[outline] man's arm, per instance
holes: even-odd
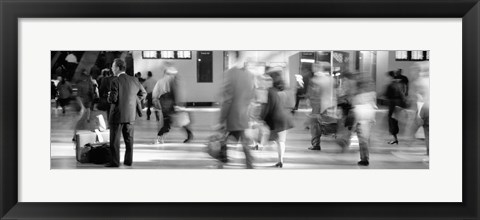
[[[147,93],[143,86],[139,83],[138,82],[139,90],[137,94],[138,97],[140,101],[144,100],[146,97]]]
[[[116,78],[111,81],[111,86],[110,91],[108,95],[107,101],[110,103],[117,103],[118,101],[118,93],[119,87],[118,78]]]
[[[220,119],[220,124],[225,123],[227,119],[228,114],[230,110],[234,96],[233,91],[231,79],[231,73],[227,72],[225,75],[226,77],[222,88],[223,94]]]

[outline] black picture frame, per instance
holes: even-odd
[[[1,27],[0,122],[0,152],[1,162],[0,215],[2,219],[242,219],[479,219],[479,152],[478,148],[479,102],[479,32],[480,6],[477,0],[295,0],[261,0],[253,1],[223,0],[119,0],[115,1],[71,0],[0,0]],[[346,18],[358,17],[363,18],[462,18],[462,46],[463,52],[462,71],[463,131],[462,135],[463,177],[463,202],[459,203],[24,203],[18,202],[18,77],[18,18],[82,18],[91,18],[176,17],[211,17],[215,18],[234,17],[269,18],[311,18],[315,17]]]

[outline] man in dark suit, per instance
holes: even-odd
[[[225,129],[229,136],[233,136],[236,140],[241,142],[246,159],[246,165],[247,169],[253,169],[253,159],[248,146],[248,141],[244,131],[249,127],[248,107],[254,96],[254,92],[253,75],[243,67],[243,62],[245,58],[242,56],[241,52],[236,53],[237,57],[236,65],[224,73],[225,78],[222,90],[223,97],[222,98],[223,101],[221,106],[220,123],[217,127],[221,129]],[[219,159],[225,163],[227,160],[227,149],[225,144],[221,148],[220,157]]]
[[[108,102],[111,103],[109,120],[110,128],[110,139],[111,159],[110,163],[105,166],[110,167],[118,167],[120,163],[120,133],[122,133],[126,147],[124,162],[124,165],[131,166],[133,157],[133,142],[134,128],[133,124],[135,120],[137,111],[137,100],[143,100],[146,96],[146,91],[140,83],[135,77],[127,75],[125,72],[126,68],[126,62],[120,59],[115,59],[112,65],[112,71],[116,77],[111,82],[111,86],[108,98]]]

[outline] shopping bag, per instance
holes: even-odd
[[[223,155],[222,152],[222,148],[226,148],[226,142],[227,134],[216,134],[211,136],[207,139],[209,140],[206,147],[206,151],[209,155],[218,160],[223,161],[227,158],[224,157],[227,155]]]
[[[172,126],[175,127],[182,127],[187,126],[190,122],[190,118],[188,112],[183,111],[181,112],[176,112],[171,116],[172,118]]]

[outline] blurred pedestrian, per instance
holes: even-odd
[[[322,123],[327,123],[327,121],[322,121],[324,117],[326,119],[329,114],[328,110],[336,106],[336,102],[333,91],[333,79],[330,75],[330,63],[319,63],[313,65],[314,71],[314,75],[311,79],[309,85],[307,96],[310,102],[312,109],[310,116],[311,145],[312,146],[307,149],[312,150],[321,150],[321,144],[320,146],[322,131]]]
[[[273,83],[272,87],[268,89],[268,97],[267,102],[262,112],[261,117],[265,122],[268,126],[270,130],[270,141],[274,141],[277,146],[278,157],[278,161],[274,166],[281,168],[283,167],[285,150],[286,150],[286,144],[287,130],[293,127],[293,122],[291,116],[288,112],[288,108],[286,106],[286,101],[285,84],[282,78],[283,72],[281,69],[274,69],[276,68],[270,70],[266,73],[272,78]]]
[[[392,145],[397,143],[397,146],[399,142],[397,136],[399,132],[398,118],[398,114],[401,109],[406,107],[406,101],[404,92],[402,90],[402,86],[399,79],[395,78],[395,71],[390,71],[386,74],[391,78],[391,82],[387,87],[385,95],[388,100],[388,119],[389,131],[394,138],[395,139],[387,143]]]
[[[307,89],[306,89],[304,80],[302,75],[300,74],[295,74],[296,83],[295,100],[295,105],[291,113],[294,114],[296,110],[298,110],[299,105],[301,100],[304,99],[305,99]]]
[[[395,73],[395,78],[398,79],[399,79],[399,84],[400,82],[402,92],[406,95],[404,96],[408,96],[409,88],[409,82],[408,77],[407,77],[401,73],[404,71],[402,69],[398,69]]]
[[[413,83],[413,89],[415,96],[415,114],[413,122],[413,126],[411,129],[411,137],[413,140],[415,133],[419,130],[420,126],[423,127],[425,137],[426,149],[426,154],[429,155],[429,120],[430,92],[429,69],[429,64],[425,62],[414,63],[414,65],[412,68],[412,75],[417,76],[417,79]]]
[[[352,101],[354,117],[355,121],[354,126],[356,132],[359,140],[360,156],[360,160],[357,165],[364,166],[369,166],[369,151],[370,143],[371,129],[375,122],[375,113],[377,108],[376,101],[376,93],[374,92],[371,80],[367,78],[359,80],[357,84],[357,93],[353,96]]]
[[[222,98],[220,119],[217,128],[224,130],[229,134],[226,136],[232,136],[238,142],[240,141],[242,145],[246,160],[246,165],[247,169],[253,169],[253,159],[248,144],[248,139],[246,138],[245,131],[249,126],[248,107],[254,96],[254,83],[253,74],[244,68],[244,64],[245,58],[243,52],[236,52],[235,57],[236,61],[234,67],[228,70],[224,74],[224,83],[222,89]],[[227,149],[226,144],[221,146],[220,160],[227,163]]]
[[[137,72],[135,75],[135,76],[138,80],[139,82],[143,84],[144,81],[145,83],[145,78],[144,80],[141,76],[141,72]]]
[[[153,77],[153,75],[151,71],[148,71],[147,81],[143,82],[143,86],[147,92],[147,120],[150,120],[151,110],[153,107],[153,102],[152,97],[154,88],[157,82]],[[154,110],[154,112],[157,122],[159,121],[159,112]]]
[[[69,103],[72,96],[73,91],[72,86],[64,77],[60,76],[58,78],[59,82],[57,85],[58,96],[58,100],[57,101],[61,107],[62,108],[62,112],[64,115],[66,111],[65,108]]]
[[[94,111],[94,108],[95,104],[99,102],[99,85],[96,80],[96,79],[93,78],[91,74],[90,73],[89,77],[92,83],[93,87],[94,94],[91,106],[90,105],[90,110],[93,111]]]
[[[81,77],[79,79],[76,84],[77,90],[77,99],[81,106],[81,112],[85,114],[86,116],[87,122],[89,122],[90,118],[90,109],[93,103],[94,99],[94,85],[87,71],[83,69]]]
[[[110,103],[108,103],[108,92],[110,92],[111,86],[111,81],[115,78],[110,70],[111,69],[103,69],[102,71],[102,75],[103,75],[99,89],[99,103],[96,108],[102,111],[106,111],[108,120],[110,113]]]
[[[158,81],[155,85],[153,89],[152,95],[152,99],[159,102],[161,109],[163,117],[163,126],[159,129],[155,143],[156,144],[163,143],[165,138],[164,135],[170,131],[172,123],[172,117],[175,112],[175,106],[178,105],[179,99],[178,100],[180,91],[179,84],[177,76],[178,70],[172,66],[170,66],[165,69],[165,73],[163,78]],[[186,143],[191,141],[193,137],[193,134],[189,127],[189,123],[181,127],[186,131],[187,137],[183,142]]]
[[[78,79],[76,83],[77,92],[77,96],[76,98],[77,102],[80,107],[80,115],[79,119],[76,124],[74,131],[74,136],[72,140],[75,141],[75,135],[78,129],[83,125],[85,121],[88,123],[90,122],[91,113],[90,109],[94,99],[94,87],[89,75],[89,74],[86,70],[82,70],[82,75]]]

